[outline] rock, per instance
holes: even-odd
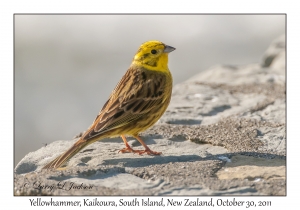
[[[285,69],[285,50],[286,44],[285,39],[285,35],[282,35],[273,41],[265,53],[262,60],[262,66],[265,67],[272,67],[276,69],[281,69],[279,70]]]
[[[140,155],[129,153],[122,154],[117,152],[125,146],[120,138],[107,139],[91,144],[72,158],[65,167],[58,170],[40,170],[43,166],[69,148],[77,139],[54,142],[26,155],[17,165],[14,172],[15,180],[14,195],[161,195],[286,195],[285,187],[286,183],[286,130],[285,50],[285,38],[283,36],[273,42],[264,55],[262,64],[253,64],[242,66],[230,66],[218,65],[200,73],[173,88],[173,94],[169,108],[159,122],[150,129],[140,135],[151,149],[162,152],[161,156]],[[137,149],[143,149],[137,140],[128,137],[130,145]]]
[[[216,173],[219,179],[246,179],[251,180],[256,182],[268,180],[273,179],[286,179],[286,173],[285,169],[286,161],[282,159],[276,159],[278,158],[270,159],[260,158],[248,156],[241,155],[237,155],[232,157],[230,162],[227,162],[223,168]]]

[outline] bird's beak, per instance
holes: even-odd
[[[163,52],[165,53],[169,53],[175,50],[176,48],[166,45],[165,44],[165,48]]]

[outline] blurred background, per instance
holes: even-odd
[[[14,145],[15,165],[28,153],[57,140],[69,140],[89,126],[108,98],[112,90],[128,68],[135,53],[142,43],[149,40],[158,40],[177,49],[169,55],[169,67],[173,75],[175,85],[214,65],[219,64],[241,65],[260,62],[263,54],[273,40],[285,33],[285,15],[14,15],[14,22],[14,109]]]

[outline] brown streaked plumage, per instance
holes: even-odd
[[[141,154],[144,153],[158,155],[162,153],[150,150],[138,135],[141,132],[147,129],[157,122],[157,121],[163,114],[167,108],[171,98],[172,86],[172,77],[167,65],[168,61],[168,53],[176,49],[166,45],[158,41],[149,41],[141,45],[134,58],[131,65],[125,74],[115,88],[92,124],[88,129],[72,147],[64,153],[43,167],[43,169],[55,168],[59,168],[78,152],[88,145],[102,139],[110,137],[121,136],[126,146],[121,152],[133,152]],[[128,144],[124,135],[130,135],[136,138],[145,148],[145,150],[133,150]]]

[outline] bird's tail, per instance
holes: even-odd
[[[85,147],[91,143],[88,141],[79,140],[69,149],[61,155],[56,158],[43,167],[43,169],[55,169],[60,167],[76,154]]]

